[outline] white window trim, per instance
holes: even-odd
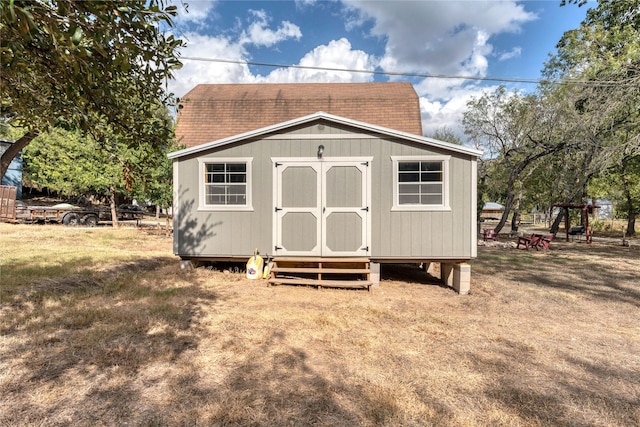
[[[427,156],[391,156],[393,167],[393,198],[392,211],[450,211],[450,198],[449,167],[449,163],[451,156],[435,155]],[[406,161],[421,162],[426,161],[441,161],[443,165],[443,203],[440,205],[421,205],[417,204],[413,205],[399,204],[399,196],[398,163]]]
[[[253,158],[249,157],[228,157],[222,158],[214,157],[198,158],[198,171],[199,175],[198,180],[199,202],[198,211],[253,211],[252,200],[252,164]],[[246,163],[246,182],[247,184],[246,205],[214,205],[206,204],[205,179],[206,164],[211,163]]]

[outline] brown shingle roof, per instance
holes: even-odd
[[[180,101],[176,134],[180,142],[190,147],[294,119],[321,111],[347,118],[418,135],[422,135],[419,99],[412,85],[407,82],[395,83],[302,83],[280,84],[200,84],[185,95]]]

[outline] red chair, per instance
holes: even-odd
[[[542,240],[543,236],[538,234],[533,234],[529,237],[525,237],[525,236],[518,237],[517,248],[518,250],[521,244],[522,245],[523,245],[526,250],[527,248],[527,250],[532,247],[536,249],[537,250],[539,250],[540,241]]]
[[[499,235],[492,229],[486,229],[484,230],[483,231],[483,239],[484,241],[491,240],[498,241],[499,239]]]

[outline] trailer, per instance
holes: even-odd
[[[20,201],[16,201],[14,187],[0,186],[0,220],[8,222],[41,223],[59,223],[69,226],[75,226],[82,225],[92,227],[97,226],[100,221],[112,221],[111,209],[106,207],[81,207],[64,203],[51,206],[29,206]],[[131,205],[122,205],[116,210],[117,220],[122,221],[133,220],[138,221],[144,218],[144,213],[141,208]]]

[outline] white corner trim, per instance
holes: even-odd
[[[477,159],[472,159],[471,164],[471,211],[470,215],[471,227],[471,237],[470,235],[471,243],[471,257],[477,257],[477,243],[478,233],[477,226],[478,228],[477,211]]]

